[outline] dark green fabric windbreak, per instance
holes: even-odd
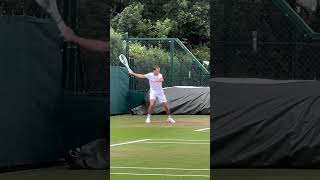
[[[127,103],[128,98],[129,88],[129,76],[126,68],[117,66],[110,66],[110,114],[122,114],[127,113],[129,112],[128,101]]]
[[[109,129],[109,121],[107,120],[109,116],[108,111],[109,106],[108,105],[107,98],[103,96],[74,95],[71,93],[64,92],[63,101],[61,108],[61,117],[57,120],[59,123],[59,135],[61,144],[59,149],[61,153],[67,152],[69,150],[83,145],[93,141],[99,138],[105,137],[109,139],[108,135]]]
[[[62,68],[61,55],[59,46],[58,31],[55,25],[49,20],[42,20],[30,17],[22,16],[0,16],[0,81],[1,85],[0,92],[0,140],[1,144],[0,153],[0,168],[9,166],[54,161],[58,159],[59,155],[57,150],[58,136],[56,117],[56,112],[61,100],[61,73]]]

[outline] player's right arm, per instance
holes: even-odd
[[[104,41],[91,39],[84,38],[77,35],[73,32],[73,30],[68,27],[67,27],[63,33],[63,36],[66,42],[67,41],[72,42],[77,44],[83,47],[84,48],[91,50],[100,52],[105,53],[110,51],[110,43]]]
[[[129,71],[129,75],[130,74],[138,78],[148,78],[144,75],[146,74],[139,74],[132,71]]]

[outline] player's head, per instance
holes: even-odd
[[[158,66],[153,66],[153,70],[152,68],[154,74],[156,75],[160,73],[160,67]]]

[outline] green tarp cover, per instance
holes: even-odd
[[[118,66],[111,66],[110,69],[110,114],[122,114],[127,113],[129,112],[128,101],[127,103],[129,92],[129,76],[126,68]]]
[[[70,149],[83,145],[102,137],[108,137],[109,122],[108,120],[109,104],[106,96],[90,96],[85,94],[77,95],[72,92],[64,92],[62,88],[62,55],[59,45],[59,32],[55,24],[50,20],[37,19],[32,17],[20,16],[0,16],[0,81],[1,85],[0,92],[0,140],[1,144],[0,153],[0,169],[19,165],[36,164],[46,163],[59,160],[64,153]]]
[[[71,93],[64,93],[62,106],[61,117],[56,121],[59,121],[59,136],[61,144],[59,149],[61,153],[63,153],[69,150],[83,145],[102,137],[108,137],[109,127],[109,120],[107,97],[99,96],[75,95]]]
[[[42,20],[30,17],[22,16],[0,16],[0,81],[1,85],[0,92],[0,140],[1,144],[0,153],[0,168],[10,166],[44,162],[57,160],[59,156],[57,152],[58,135],[56,118],[57,114],[57,110],[61,99],[61,69],[61,54],[59,46],[58,30],[51,20]]]

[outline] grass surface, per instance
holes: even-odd
[[[111,180],[181,180],[194,180],[209,179],[210,148],[209,141],[209,131],[196,132],[195,130],[209,127],[209,116],[172,116],[178,122],[174,124],[169,124],[165,122],[167,116],[151,116],[152,124],[144,124],[146,116],[138,116],[124,115],[111,117]],[[130,142],[139,140],[131,144]]]
[[[320,170],[314,169],[216,169],[212,171],[214,175],[214,180],[319,180],[320,178]]]
[[[107,171],[105,170],[71,170],[67,168],[63,167],[52,167],[54,168],[34,169],[35,170],[20,171],[8,173],[4,173],[0,174],[0,179],[3,180],[105,180],[108,175]]]

